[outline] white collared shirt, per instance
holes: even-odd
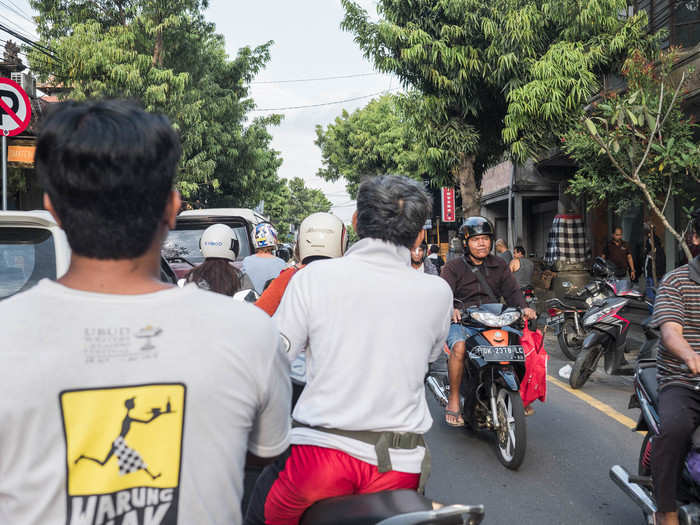
[[[341,429],[425,433],[432,425],[423,383],[428,364],[439,356],[448,333],[452,308],[452,293],[446,282],[411,268],[409,249],[375,239],[364,239],[354,244],[343,258],[317,261],[298,272],[290,282],[275,316],[281,331],[291,341],[290,361],[306,348],[307,384],[295,408],[294,419],[307,425]],[[303,428],[295,428],[290,442],[339,449],[361,460],[376,465],[377,461],[373,446],[351,439]],[[424,452],[422,448],[412,450],[390,450],[394,470],[418,473]]]

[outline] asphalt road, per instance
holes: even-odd
[[[636,421],[640,411],[627,409],[632,387],[632,377],[608,376],[601,370],[597,370],[581,391],[614,409],[607,414],[554,383],[548,382],[547,403],[534,403],[535,414],[527,418],[527,453],[523,464],[517,472],[505,469],[499,462],[495,454],[493,434],[447,427],[444,423],[443,410],[431,394],[427,393],[430,409],[435,422],[427,437],[432,454],[433,471],[426,492],[428,496],[444,503],[484,504],[486,508],[485,524],[628,524],[643,523],[641,511],[610,480],[608,472],[612,465],[621,464],[629,470],[636,468],[642,436],[609,415],[617,413]],[[559,350],[555,338],[548,335],[544,344],[550,356],[548,374],[564,383],[568,382],[558,377],[558,372],[567,362]],[[632,341],[641,341],[641,333],[635,329]]]

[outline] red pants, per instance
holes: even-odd
[[[323,499],[345,495],[371,493],[388,490],[403,489],[418,489],[420,475],[415,473],[406,473],[394,471],[379,473],[377,466],[366,463],[338,450],[307,445],[292,445],[290,454],[284,456],[274,464],[267,467],[258,480],[253,498],[247,513],[245,524],[263,523],[262,514],[264,514],[264,523],[278,525],[297,524],[305,510],[314,503]]]

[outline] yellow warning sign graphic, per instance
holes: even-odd
[[[114,524],[151,522],[164,523],[175,523],[176,519],[182,448],[182,439],[185,403],[185,386],[181,384],[151,384],[144,385],[68,391],[61,393],[60,398],[66,442],[68,523],[97,523],[112,520]]]

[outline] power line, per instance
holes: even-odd
[[[11,35],[44,54],[51,58],[60,62],[61,61],[55,54],[52,50],[16,32],[0,23],[0,31],[3,31]]]
[[[32,17],[18,5],[13,2],[14,1],[8,0],[9,3],[24,15],[27,17]]]
[[[253,112],[274,111],[281,111],[301,109],[312,108],[334,105],[373,97],[389,93],[389,90],[382,91],[362,96],[350,98],[342,100],[316,104],[305,105],[285,107],[257,109],[252,110]],[[401,88],[397,88],[390,91],[397,91]]]
[[[12,26],[18,31],[28,38],[39,38],[36,34],[28,30],[23,26],[17,23],[17,22],[3,14],[4,15],[0,15],[0,18]]]
[[[251,82],[251,85],[276,84],[293,83],[320,81],[342,79],[354,78],[361,77],[366,77],[379,75],[381,73],[365,73],[361,74],[356,74],[337,76],[323,77],[300,79],[285,80],[265,81]]]
[[[30,18],[21,12],[19,10],[14,4],[10,3],[9,5],[3,1],[1,0],[0,0],[0,4],[8,9],[21,18],[33,24],[34,24],[34,21]]]

